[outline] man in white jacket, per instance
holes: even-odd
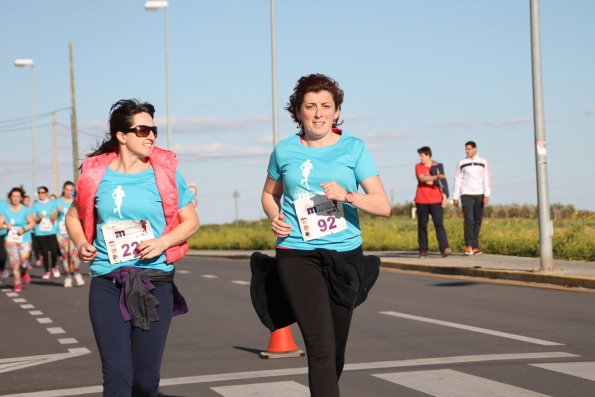
[[[491,173],[487,160],[477,155],[477,144],[473,141],[469,141],[465,143],[466,157],[458,162],[454,177],[453,204],[458,207],[460,198],[464,215],[464,225],[465,255],[475,255],[482,254],[479,245],[479,235],[483,213],[483,207],[489,203],[489,198],[491,194],[491,186],[492,182]]]

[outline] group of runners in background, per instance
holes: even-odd
[[[60,197],[50,194],[47,186],[39,186],[36,193],[38,198],[33,203],[22,187],[14,187],[7,193],[7,201],[0,200],[0,276],[2,280],[7,280],[12,270],[13,284],[13,291],[20,292],[23,284],[30,284],[31,278],[29,273],[32,263],[39,267],[43,265],[44,271],[41,278],[45,280],[52,278],[59,279],[64,274],[64,287],[83,286],[85,282],[80,272],[80,260],[76,248],[69,239],[65,226],[65,215],[73,201],[74,182],[66,181],[63,185]]]

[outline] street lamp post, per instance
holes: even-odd
[[[35,189],[37,188],[36,161],[36,144],[35,121],[35,105],[34,82],[34,63],[33,59],[25,59],[21,58],[16,60],[15,58],[14,65],[18,67],[30,67],[30,86],[31,108],[31,113],[32,151],[32,188]]]
[[[164,36],[165,58],[165,69],[166,91],[166,112],[167,134],[167,148],[172,149],[171,127],[170,108],[170,94],[169,71],[169,50],[168,39],[167,16],[168,0],[153,0],[151,1],[146,1],[143,7],[147,10],[152,11],[163,9],[164,13]]]

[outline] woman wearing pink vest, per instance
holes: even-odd
[[[153,124],[154,106],[135,100],[121,100],[112,106],[110,113],[110,131],[104,142],[83,162],[81,175],[76,186],[75,201],[66,215],[66,228],[83,261],[89,262],[92,278],[90,289],[89,308],[92,325],[102,362],[104,396],[158,396],[160,368],[168,330],[172,316],[187,312],[186,303],[174,284],[174,262],[181,259],[188,250],[186,240],[198,230],[199,224],[197,213],[192,205],[193,196],[184,179],[177,171],[177,161],[173,152],[156,147],[157,129]]]

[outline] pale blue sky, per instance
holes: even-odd
[[[319,71],[337,79],[346,93],[342,113],[344,130],[366,141],[379,167],[386,190],[395,203],[410,201],[415,191],[414,164],[418,161],[416,148],[431,145],[436,160],[444,161],[450,183],[457,160],[464,155],[464,141],[476,140],[479,154],[490,160],[494,178],[492,203],[536,203],[529,22],[529,0],[277,0],[277,63],[281,139],[296,131],[283,109],[298,77]],[[12,186],[23,183],[31,193],[31,148],[29,70],[13,67],[14,58],[34,58],[36,113],[41,115],[70,105],[68,42],[73,42],[81,157],[106,133],[109,107],[119,99],[135,97],[155,104],[160,145],[166,145],[163,13],[144,11],[144,0],[0,0],[2,20],[0,27],[0,138],[4,149],[0,161],[0,192],[3,196]],[[174,150],[178,152],[184,177],[199,186],[199,213],[204,224],[226,222],[234,220],[234,189],[239,191],[238,210],[240,219],[261,219],[260,196],[272,143],[270,33],[270,2],[266,0],[171,0],[168,12]],[[595,151],[595,23],[595,0],[541,0],[541,26],[550,200],[595,211],[592,156]],[[53,187],[50,117],[37,119],[38,182]],[[72,176],[70,131],[59,126],[60,182]],[[56,114],[60,125],[70,126],[70,112],[64,109]],[[26,118],[19,124],[5,121]]]

